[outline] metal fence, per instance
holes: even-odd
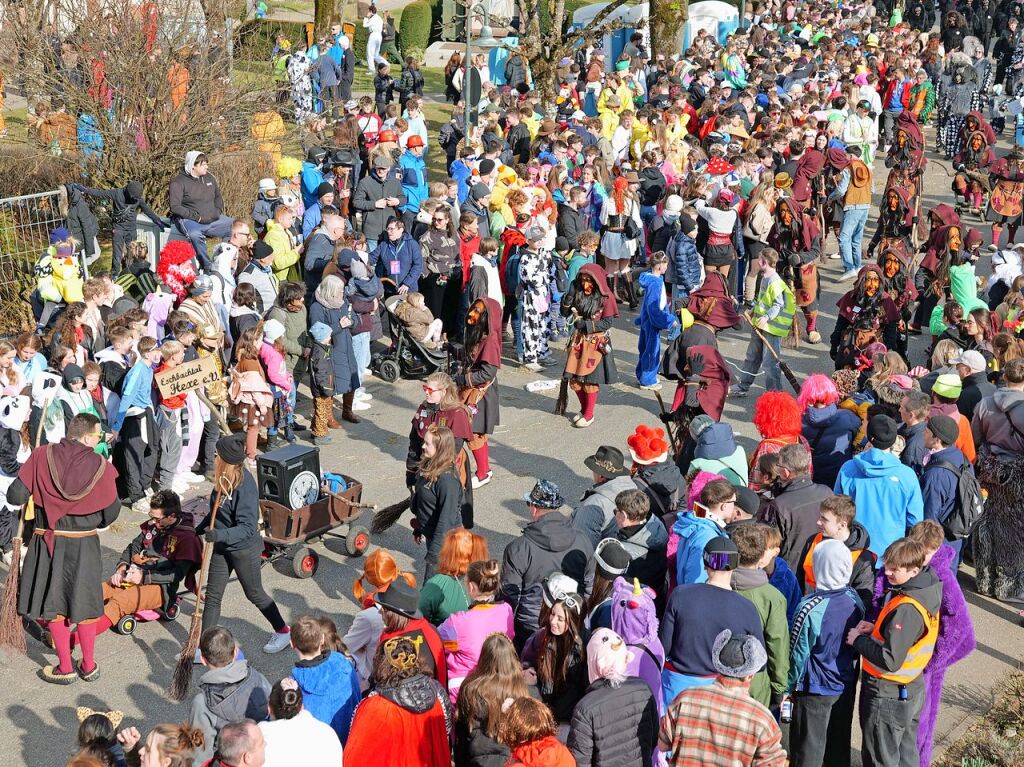
[[[55,228],[68,225],[61,211],[61,191],[52,191],[0,199],[0,294],[9,299],[14,299],[20,279],[26,274],[30,274],[33,266],[49,243],[49,233]]]
[[[31,274],[33,267],[49,244],[49,234],[55,228],[68,226],[67,217],[61,213],[66,207],[62,189],[45,192],[0,199],[0,297],[9,300],[15,299],[25,275]],[[159,252],[168,239],[168,232],[160,230],[145,216],[140,213],[137,220],[138,239],[146,243],[151,265],[154,270]],[[84,250],[79,250],[79,257],[83,278],[88,278],[90,265],[94,259],[87,259]],[[93,241],[91,253],[100,254],[99,241]]]

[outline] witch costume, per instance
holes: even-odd
[[[909,337],[909,328],[912,316],[912,307],[918,295],[908,264],[903,259],[903,254],[893,248],[883,248],[877,260],[882,272],[882,292],[895,304],[900,316],[897,333],[896,351],[907,360]]]
[[[473,301],[466,316],[465,349],[467,357],[462,373],[454,377],[462,398],[472,415],[473,438],[468,443],[476,464],[474,488],[488,481],[492,475],[489,463],[488,435],[492,433],[500,421],[499,400],[497,386],[497,375],[501,365],[502,307],[492,298],[484,298]]]
[[[876,229],[868,245],[867,253],[870,258],[880,247],[892,249],[899,253],[904,265],[908,267],[912,264],[914,256],[911,239],[915,225],[914,212],[906,192],[903,188],[897,186],[886,189],[884,202],[880,207]]]
[[[580,402],[580,413],[573,417],[573,424],[581,429],[592,423],[600,386],[614,383],[617,378],[609,332],[613,319],[618,316],[617,300],[609,287],[605,270],[595,264],[584,264],[561,301],[561,315],[573,319],[573,331],[567,346],[567,357],[555,412],[562,415],[566,409],[567,389],[572,388]]]
[[[918,327],[928,322],[940,298],[944,298],[948,291],[950,283],[950,269],[963,261],[966,253],[963,247],[963,237],[960,225],[941,226],[934,231],[926,245],[925,254],[915,275],[915,286],[920,294],[920,298],[914,320],[914,326]]]
[[[780,253],[779,274],[792,289],[797,305],[803,312],[807,325],[808,340],[812,343],[818,343],[822,338],[817,330],[818,300],[820,280],[817,270],[817,264],[822,248],[821,232],[817,221],[809,215],[799,210],[795,202],[784,197],[779,203],[776,212],[776,222],[769,237],[769,243]]]
[[[99,675],[93,657],[95,641],[95,621],[103,615],[102,583],[104,579],[102,553],[96,530],[107,527],[117,519],[121,508],[116,486],[117,471],[88,445],[65,438],[57,443],[39,447],[30,456],[7,491],[7,503],[19,507],[32,498],[35,510],[35,525],[24,563],[18,606],[19,613],[31,620],[46,621],[59,659],[59,665],[46,667],[39,672],[45,681],[67,684],[76,678],[76,670],[71,661],[71,624],[76,624],[83,657],[77,673],[90,681]]]
[[[898,341],[899,311],[892,299],[887,296],[882,286],[883,280],[882,269],[875,265],[865,265],[860,271],[854,287],[839,299],[837,322],[830,339],[831,343],[830,355],[838,369],[853,368],[860,354],[873,342],[880,341],[890,349],[894,349]]]

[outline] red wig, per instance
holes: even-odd
[[[784,436],[798,436],[801,432],[801,415],[800,408],[795,398],[790,394],[779,391],[769,391],[759,397],[754,408],[753,421],[759,432],[763,438],[776,438]]]
[[[822,407],[837,403],[839,399],[838,389],[834,381],[824,374],[813,374],[805,380],[799,392],[798,401],[801,412],[805,412],[809,407],[814,406]]]

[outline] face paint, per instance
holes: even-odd
[[[584,295],[590,296],[594,292],[595,286],[591,278],[583,275],[582,282],[582,287]]]

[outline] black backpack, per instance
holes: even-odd
[[[976,526],[984,509],[984,497],[979,483],[973,469],[966,463],[962,469],[945,460],[933,460],[924,467],[926,471],[935,467],[947,469],[957,476],[957,498],[953,508],[941,521],[947,540],[960,540],[968,537]]]

